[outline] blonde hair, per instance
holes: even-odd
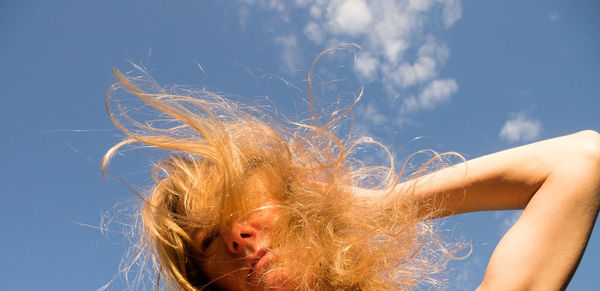
[[[283,270],[301,290],[347,289],[356,290],[410,289],[421,284],[438,284],[436,276],[445,266],[452,253],[437,235],[428,219],[436,217],[441,206],[440,200],[419,206],[408,187],[400,194],[395,187],[400,180],[392,159],[389,166],[367,166],[352,152],[359,144],[377,143],[367,137],[357,138],[350,134],[340,139],[334,132],[349,114],[351,107],[323,121],[316,114],[309,97],[311,117],[308,123],[290,123],[284,126],[276,121],[277,117],[250,106],[242,105],[205,90],[179,92],[162,88],[148,76],[133,78],[113,70],[119,82],[106,95],[106,105],[112,122],[129,137],[112,147],[105,155],[102,167],[105,171],[112,157],[122,146],[138,143],[168,151],[171,155],[155,165],[153,175],[155,183],[150,192],[142,196],[140,248],[148,253],[159,279],[165,286],[182,290],[214,290],[215,285],[199,266],[205,255],[193,238],[199,230],[210,234],[220,227],[228,227],[237,219],[261,207],[261,197],[253,197],[244,191],[246,186],[255,183],[268,188],[269,198],[279,210],[279,218],[271,230],[272,249],[277,258],[272,271]],[[119,101],[113,98],[115,91],[120,89],[131,92],[151,108],[158,110],[156,119],[145,122],[135,119]],[[391,156],[386,147],[380,146]]]

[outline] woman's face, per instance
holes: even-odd
[[[214,237],[205,238],[201,232],[196,235],[196,241],[206,244],[205,239],[213,240],[210,247],[211,253],[201,265],[201,267],[211,280],[214,280],[214,284],[227,290],[262,290],[266,289],[281,290],[291,290],[295,288],[282,271],[268,271],[272,263],[276,258],[270,250],[271,245],[270,236],[270,227],[277,218],[277,209],[266,207],[255,212],[233,224],[231,230],[222,230]]]
[[[198,244],[207,248],[207,256],[202,262],[200,267],[212,281],[211,283],[227,290],[293,290],[295,286],[283,271],[270,268],[277,259],[271,249],[271,227],[279,217],[279,210],[270,197],[274,197],[258,176],[257,183],[251,183],[246,189],[247,194],[261,199],[260,206],[232,224],[230,228],[223,228],[214,234],[208,234],[204,231],[200,231],[195,235],[195,239]]]

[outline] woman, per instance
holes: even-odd
[[[439,166],[442,155],[437,155],[406,179],[397,174],[393,161],[388,167],[366,167],[354,153],[355,147],[373,140],[351,136],[344,139],[337,138],[338,126],[351,109],[322,121],[311,104],[309,123],[291,123],[295,127],[279,125],[270,114],[226,100],[215,94],[203,91],[185,95],[170,93],[150,82],[150,89],[142,90],[144,84],[115,70],[120,86],[163,114],[159,119],[143,122],[136,120],[118,103],[111,105],[112,89],[107,95],[107,107],[112,120],[129,138],[111,148],[105,156],[103,168],[122,145],[138,143],[167,150],[171,155],[156,165],[154,175],[155,185],[147,195],[143,195],[141,247],[149,252],[161,280],[169,288],[184,290],[382,290],[409,289],[425,284],[437,286],[437,276],[463,246],[445,242],[437,236],[430,219],[483,210],[524,209],[522,216],[503,238],[494,251],[479,290],[558,290],[566,288],[583,254],[599,210],[600,194],[600,135],[593,131],[585,131],[500,152],[448,167]]]

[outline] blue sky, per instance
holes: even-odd
[[[399,161],[416,150],[456,151],[469,158],[537,140],[566,134],[583,129],[600,129],[600,43],[599,2],[590,0],[560,1],[485,1],[431,0],[398,1],[343,0],[129,1],[23,1],[0,2],[0,91],[3,113],[0,118],[1,142],[1,189],[0,290],[95,290],[114,278],[127,245],[122,235],[127,218],[114,213],[136,200],[131,191],[113,179],[102,180],[99,167],[89,160],[98,161],[106,150],[124,136],[111,125],[104,108],[104,93],[115,80],[110,69],[131,70],[130,62],[144,66],[161,85],[177,84],[210,89],[252,104],[273,103],[285,116],[305,116],[306,74],[316,54],[335,43],[351,42],[360,46],[328,56],[317,64],[315,90],[323,105],[339,100],[346,104],[363,84],[366,92],[355,113],[358,133],[371,135],[389,145]],[[472,242],[474,252],[468,259],[450,264],[448,290],[471,290],[480,282],[488,259],[497,241],[518,217],[519,212],[494,212],[463,215],[449,219],[442,225],[453,238]],[[149,173],[153,151],[129,151],[117,157],[110,168],[142,190],[150,185]],[[569,290],[590,290],[595,288],[600,250],[600,230],[596,229]],[[126,286],[122,278],[117,278],[110,288],[118,291]],[[103,234],[96,228],[106,224],[109,230]]]

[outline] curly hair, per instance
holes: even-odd
[[[148,76],[129,77],[114,69],[118,82],[106,94],[106,105],[112,122],[129,137],[112,147],[105,155],[102,167],[105,171],[113,155],[123,146],[134,143],[166,150],[170,155],[155,165],[153,174],[154,186],[142,198],[140,215],[142,222],[139,232],[139,248],[148,253],[155,271],[166,287],[182,290],[218,290],[218,285],[201,266],[210,249],[193,239],[200,232],[209,236],[223,228],[227,229],[238,219],[264,206],[263,200],[274,201],[279,217],[272,227],[271,248],[277,258],[270,268],[272,272],[283,271],[293,280],[297,290],[374,290],[411,289],[422,284],[437,284],[436,276],[445,266],[453,253],[437,234],[428,220],[437,216],[443,201],[419,201],[411,196],[411,186],[398,188],[402,171],[398,175],[392,159],[389,166],[366,166],[353,150],[362,143],[376,143],[392,157],[386,147],[366,137],[356,137],[350,132],[342,139],[335,134],[339,124],[347,120],[352,106],[321,121],[308,98],[312,116],[308,122],[277,123],[277,116],[230,100],[206,90],[188,90],[182,93],[176,88],[163,88]],[[158,118],[144,122],[133,117],[115,96],[117,89],[129,92],[158,112]],[[266,186],[268,197],[252,195],[246,190],[248,185]]]

